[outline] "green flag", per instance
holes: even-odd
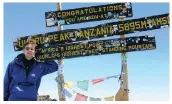
[[[93,101],[101,101],[101,98],[96,98],[90,97],[90,99],[88,100]]]
[[[89,80],[84,80],[82,81],[77,81],[77,87],[85,91],[89,90],[88,89]]]

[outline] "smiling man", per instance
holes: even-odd
[[[10,62],[7,68],[6,73],[4,79],[4,101],[36,101],[37,99],[38,91],[40,84],[42,76],[52,73],[58,70],[58,66],[55,61],[48,61],[40,62],[35,59],[35,53],[36,43],[34,40],[30,40],[24,44],[23,53],[18,55],[12,62]]]

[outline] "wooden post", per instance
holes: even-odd
[[[64,95],[61,94],[61,92],[64,87],[64,82],[63,84],[64,80],[64,76],[63,73],[59,74],[58,72],[58,89],[59,101],[65,101],[66,100]],[[57,3],[57,10],[61,11],[62,9],[61,3],[59,3],[61,2]],[[64,65],[64,61],[65,60],[61,59],[59,61],[59,66],[63,66]],[[59,25],[58,26],[58,31],[63,30],[63,27]]]
[[[122,69],[121,75],[121,79],[120,79],[122,83],[119,90],[118,91],[115,97],[115,100],[118,101],[129,101],[129,96],[128,81],[128,76],[127,61],[127,53],[126,52],[122,52],[121,55],[122,68],[121,71]],[[124,34],[120,36],[121,39],[125,39],[125,34]],[[121,19],[122,21],[125,19]],[[126,57],[125,58],[125,59],[122,58]],[[122,61],[126,60],[125,61],[125,62]]]

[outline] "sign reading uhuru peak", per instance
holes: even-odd
[[[14,43],[14,49],[15,51],[19,51],[22,50],[23,46],[27,40],[28,39],[32,38],[32,39],[36,40],[37,43],[40,47],[48,43],[49,44],[57,44],[57,45],[75,42],[80,41],[88,40],[105,37],[108,37],[116,35],[128,34],[132,33],[158,29],[165,28],[169,27],[169,14],[160,14],[162,15],[157,15],[146,17],[136,19],[128,20],[124,21],[114,22],[103,24],[93,27],[84,28],[76,29],[70,29],[52,32],[41,34],[34,35],[18,38]]]

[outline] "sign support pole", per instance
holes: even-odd
[[[58,89],[59,101],[66,101],[66,99],[64,95],[63,96],[61,92],[64,87],[64,77],[63,72],[61,73],[58,72]],[[59,62],[59,68],[62,68],[63,68],[64,64],[64,60],[62,59],[60,59]],[[60,2],[58,3],[57,4],[57,10],[61,11],[62,10],[62,6]],[[58,25],[58,31],[62,30],[64,28],[62,26]],[[60,69],[62,70],[64,69]]]
[[[120,81],[121,83],[120,88],[117,93],[115,97],[115,100],[118,101],[129,101],[129,96],[128,81],[128,76],[127,61],[127,52],[122,52],[121,55],[121,60],[122,64],[121,62],[122,66],[121,71]],[[120,36],[121,39],[125,39],[125,34],[121,35]],[[125,19],[121,19],[122,21]]]

